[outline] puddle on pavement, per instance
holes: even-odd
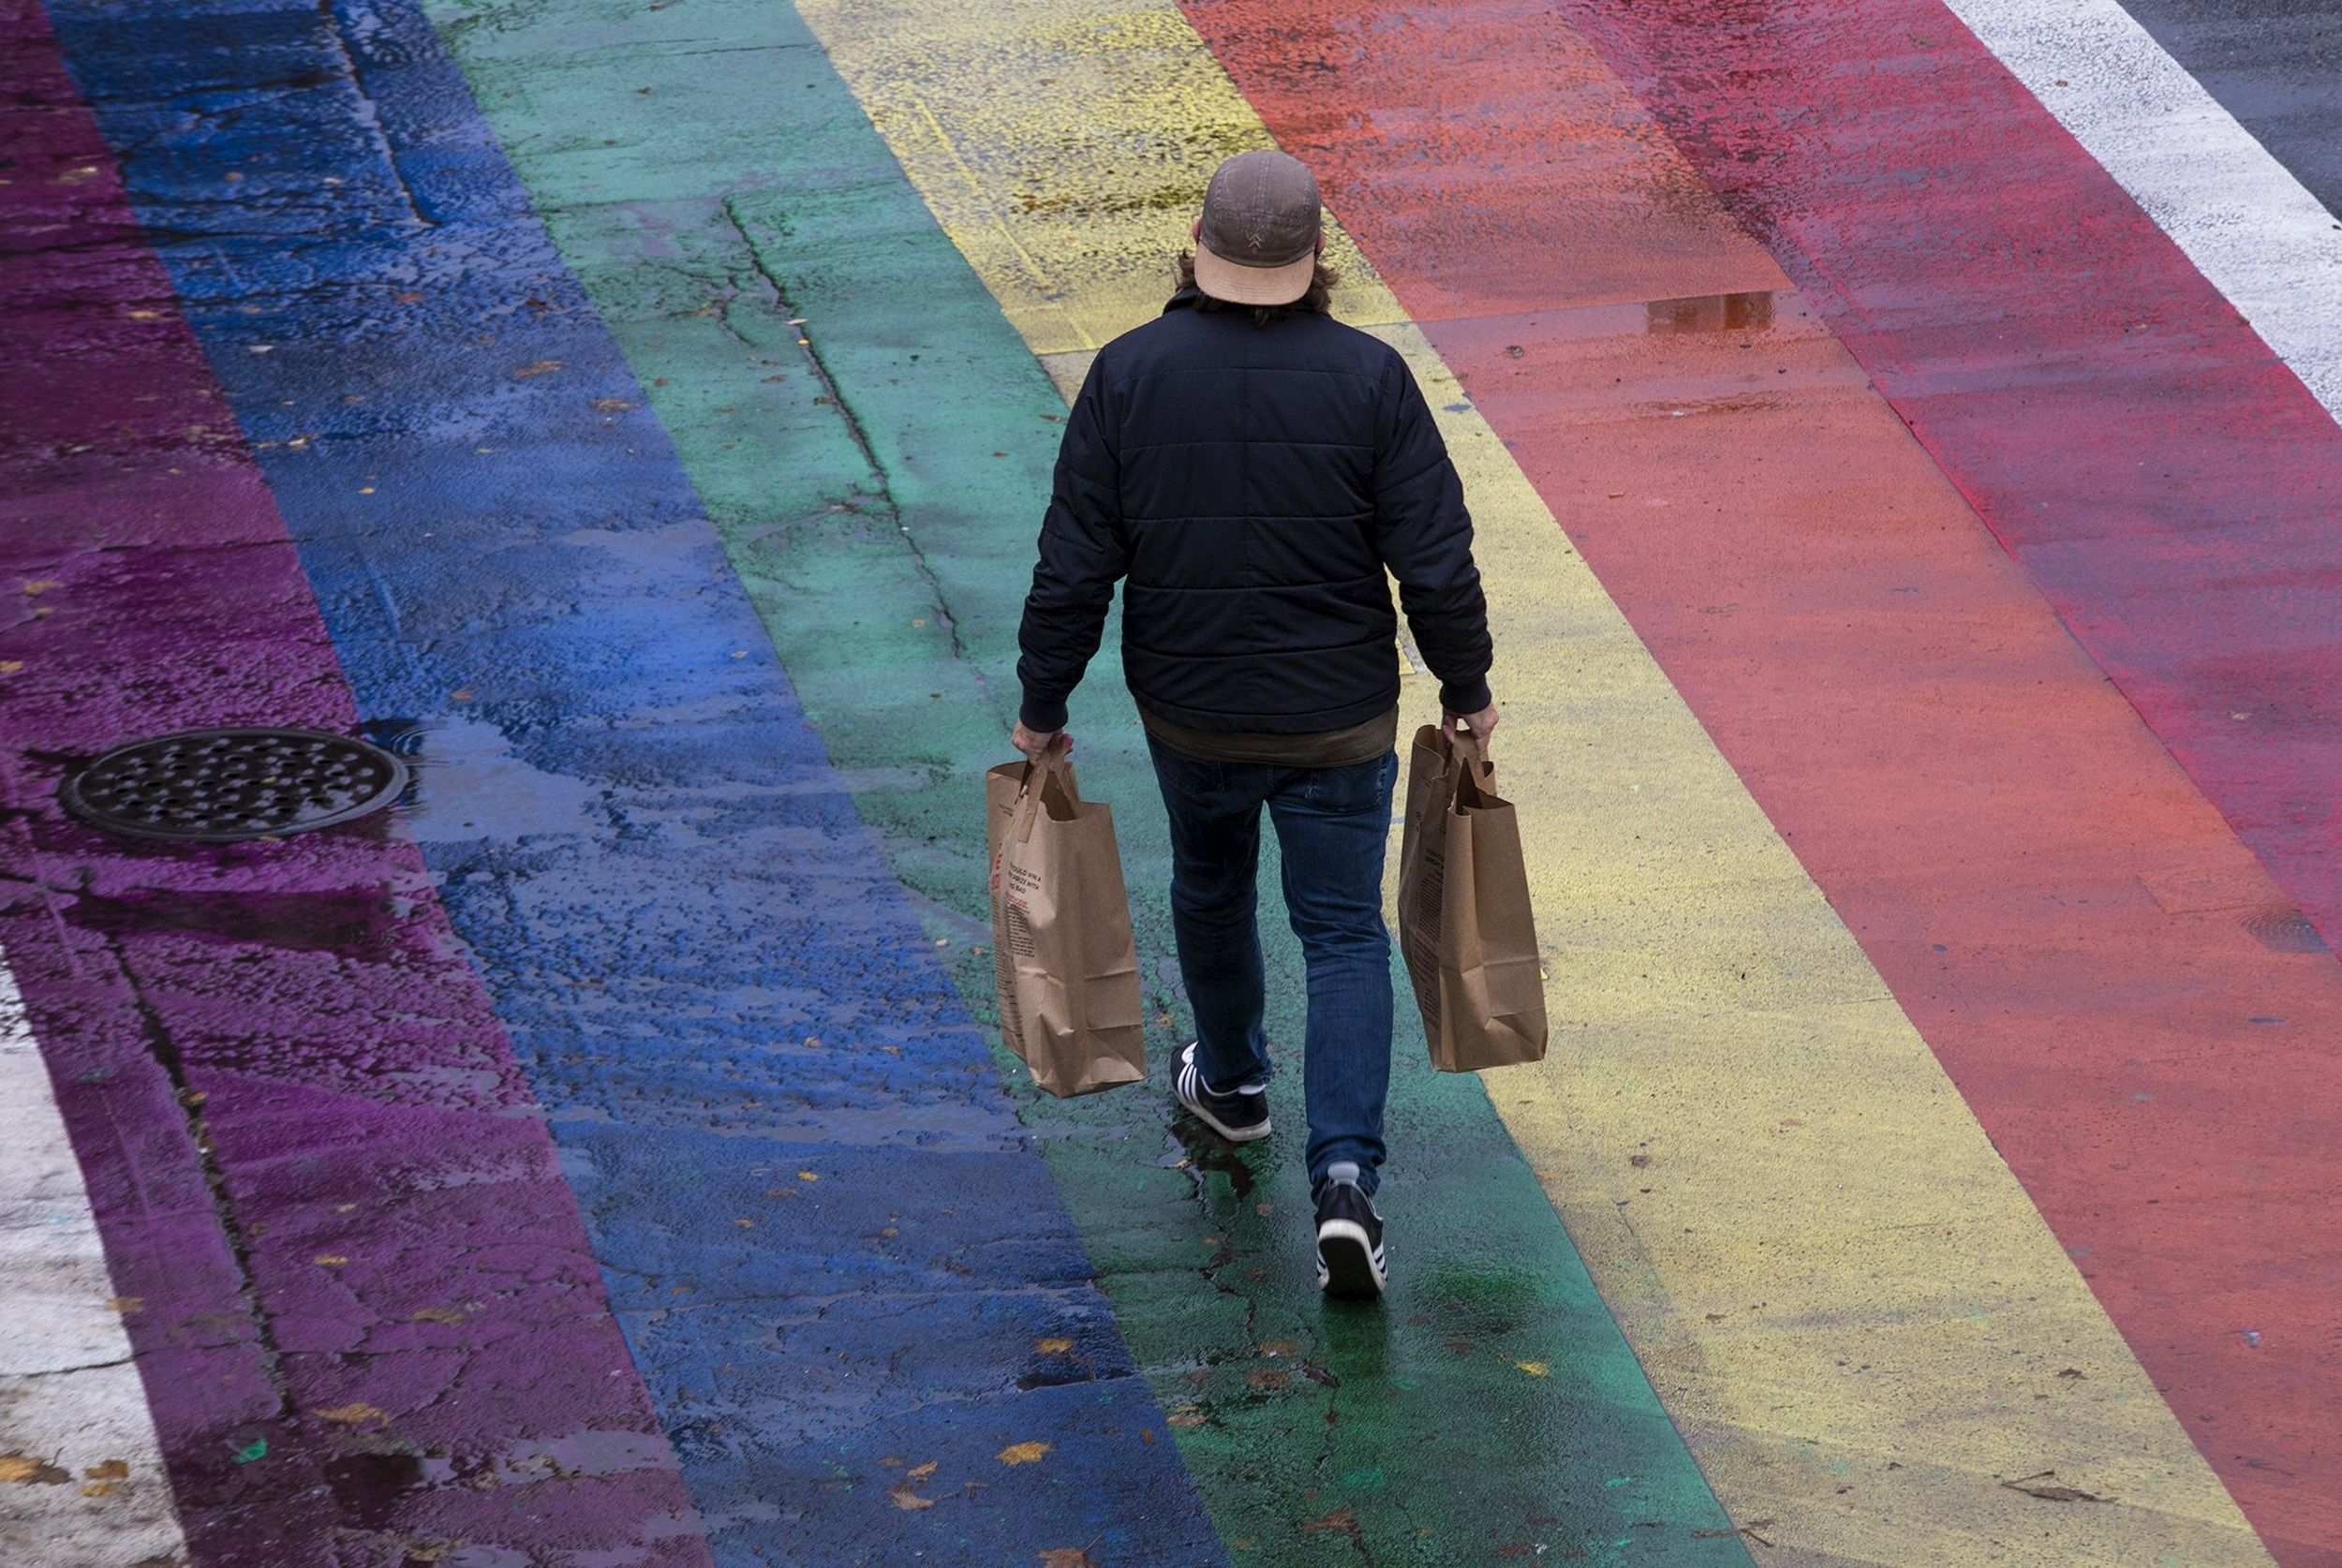
[[[165,888],[141,888],[114,896],[85,888],[59,903],[65,919],[75,926],[104,936],[172,934],[230,945],[292,952],[319,952],[358,962],[387,963],[407,955],[415,945],[400,917],[405,912],[389,888],[363,887],[334,891],[192,893]]]
[[[399,1511],[434,1489],[453,1487],[472,1491],[623,1475],[647,1469],[674,1468],[658,1434],[622,1430],[586,1430],[556,1437],[515,1441],[499,1450],[454,1455],[417,1452],[380,1437],[376,1447],[355,1446],[335,1456],[324,1466],[324,1480],[350,1523],[360,1530],[389,1531],[400,1525]]]
[[[1646,330],[1652,333],[1668,333],[1768,330],[1773,323],[1777,296],[1773,290],[1696,296],[1646,302],[1644,305]]]
[[[338,1455],[324,1466],[323,1476],[329,1489],[342,1508],[345,1520],[354,1528],[366,1531],[385,1531],[392,1525],[401,1502],[426,1484],[422,1456],[404,1452],[362,1452]]]
[[[1183,1113],[1174,1117],[1171,1126],[1194,1172],[1220,1175],[1228,1181],[1233,1199],[1248,1198],[1257,1179],[1242,1146],[1230,1145]]]
[[[1652,300],[1597,303],[1524,312],[1518,318],[1537,341],[1566,341],[1664,335],[1738,333],[1754,336],[1810,320],[1810,313],[1794,290],[1754,290]]]

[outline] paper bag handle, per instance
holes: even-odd
[[[1016,842],[1026,842],[1044,809],[1045,791],[1054,785],[1069,806],[1079,799],[1073,784],[1067,756],[1062,749],[1051,749],[1036,761],[1029,758],[1020,779],[1017,815],[1014,825]]]
[[[1469,730],[1458,728],[1449,738],[1450,753],[1460,758],[1476,779],[1483,783],[1493,779],[1493,763],[1488,757],[1484,743],[1480,737]]]

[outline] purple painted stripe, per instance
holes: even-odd
[[[348,732],[358,718],[294,551],[157,263],[137,234],[97,128],[76,99],[38,9],[0,0],[0,354],[11,368],[0,392],[0,941],[15,965],[99,1220],[196,1562],[259,1568],[397,1562],[415,1542],[470,1543],[484,1560],[697,1565],[710,1560],[645,1391],[630,1364],[541,1118],[413,848],[375,823],[277,843],[202,851],[119,844],[63,819],[51,795],[64,762],[135,733],[209,724],[291,722]]]

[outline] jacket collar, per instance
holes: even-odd
[[[1178,289],[1165,303],[1162,314],[1167,315],[1176,310],[1194,308],[1202,296],[1200,289],[1192,285]],[[1281,319],[1297,313],[1297,303],[1267,307],[1271,312],[1270,319]],[[1249,317],[1253,307],[1223,303],[1222,309]]]

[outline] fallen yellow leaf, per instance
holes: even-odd
[[[1036,1353],[1045,1354],[1069,1353],[1074,1345],[1070,1338],[1049,1337],[1035,1339],[1033,1348]]]
[[[550,373],[564,368],[564,362],[556,360],[541,360],[513,372],[514,378],[527,378]]]
[[[63,586],[63,583],[58,580],[30,580],[24,584],[22,591],[29,596],[36,596],[48,590]]]
[[[818,1174],[810,1170],[801,1170],[796,1174],[799,1180],[805,1182],[815,1182],[822,1178]]]
[[[137,1296],[117,1296],[110,1299],[105,1305],[108,1309],[123,1315],[127,1315],[143,1311],[143,1298]]]
[[[19,660],[0,660],[0,673],[10,674],[22,672],[25,667],[24,661]]]
[[[387,1412],[364,1402],[353,1402],[344,1406],[319,1410],[313,1413],[321,1419],[347,1425],[359,1425],[371,1420],[388,1420]]]
[[[898,1509],[912,1511],[927,1509],[934,1505],[933,1500],[917,1496],[910,1482],[905,1482],[887,1488],[886,1494]]]
[[[18,1453],[0,1455],[0,1483],[31,1484],[58,1484],[71,1479],[67,1472],[45,1461]]]
[[[115,1481],[98,1481],[84,1484],[81,1488],[82,1495],[94,1498],[111,1495],[120,1489],[120,1483]]]
[[[451,1305],[418,1309],[410,1314],[410,1320],[451,1324],[462,1323],[468,1314],[463,1306]]]
[[[1011,1466],[1038,1462],[1050,1451],[1051,1445],[1041,1442],[1028,1442],[1010,1445],[1001,1451],[995,1457],[1001,1463]]]
[[[321,1254],[315,1257],[312,1262],[321,1265],[338,1267],[346,1265],[351,1260],[345,1255]]]
[[[126,1460],[110,1459],[85,1469],[83,1474],[85,1479],[93,1481],[117,1481],[126,1479],[130,1473]]]
[[[922,1481],[933,1474],[938,1468],[939,1462],[931,1460],[912,1468],[906,1472],[912,1481]]]
[[[1515,1363],[1518,1368],[1534,1377],[1544,1378],[1549,1375],[1549,1365],[1536,1361],[1522,1361]]]

